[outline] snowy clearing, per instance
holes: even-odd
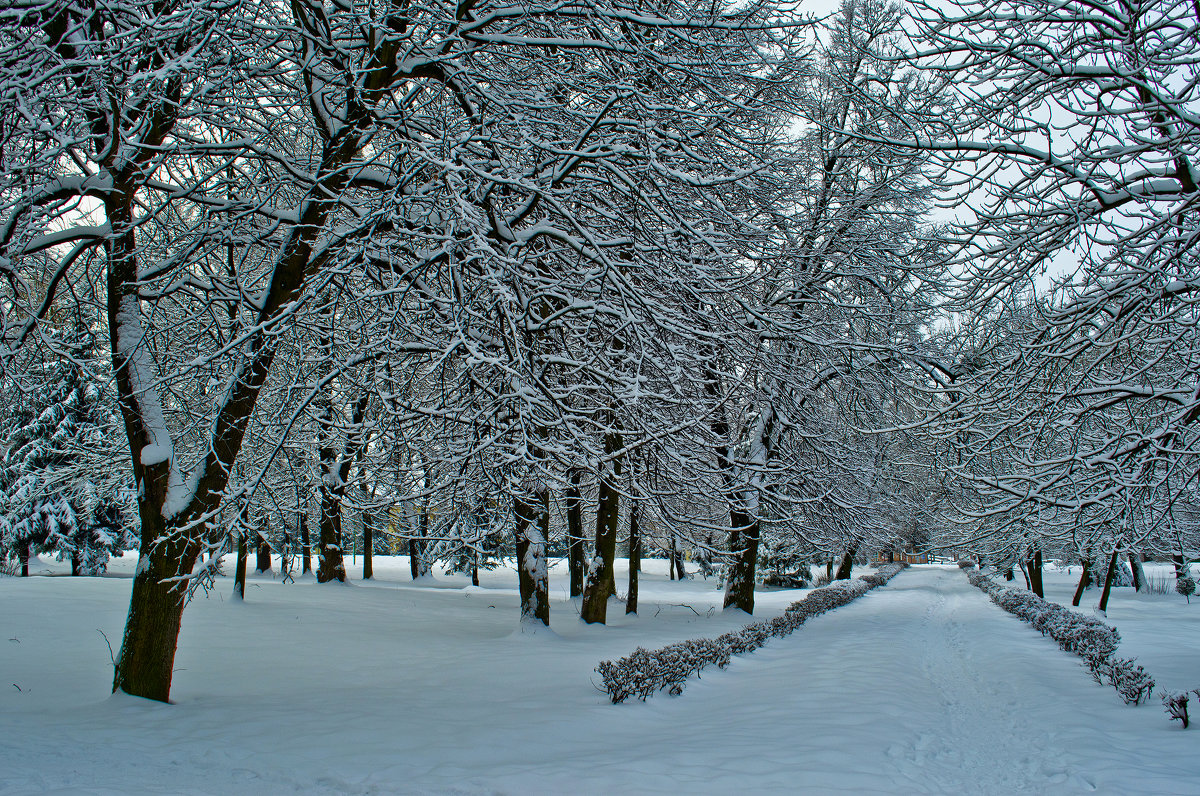
[[[1074,658],[989,602],[955,567],[917,566],[848,606],[812,620],[794,634],[689,683],[684,695],[614,706],[592,685],[597,662],[648,645],[721,632],[747,622],[745,615],[721,612],[714,581],[667,582],[664,561],[646,561],[639,618],[619,614],[608,628],[578,623],[559,568],[552,569],[553,631],[524,636],[516,628],[516,574],[509,569],[486,573],[479,589],[452,575],[405,583],[406,558],[377,559],[378,582],[351,585],[281,584],[266,576],[253,579],[244,605],[229,601],[229,580],[187,608],[171,705],[109,694],[108,650],[97,628],[118,642],[131,581],[120,578],[0,578],[4,639],[0,657],[5,687],[0,705],[0,793],[504,793],[699,792],[1014,793],[1018,792],[1195,793],[1197,734],[1170,723],[1158,704],[1127,708],[1108,687],[1095,686]],[[783,589],[760,592],[758,617],[772,616],[803,592]],[[1196,653],[1196,636],[1174,633],[1172,639]],[[115,573],[133,567],[129,556],[113,565]]]

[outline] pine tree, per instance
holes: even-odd
[[[103,469],[92,465],[97,455],[105,456],[114,418],[106,406],[100,386],[85,371],[81,364],[91,352],[90,334],[82,330],[66,341],[64,356],[41,366],[21,399],[9,401],[9,406],[22,406],[8,417],[5,428],[8,444],[0,461],[0,549],[17,557],[39,552],[72,559],[72,574],[97,574],[104,571],[110,555],[128,543],[120,485],[97,482]]]

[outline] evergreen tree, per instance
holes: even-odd
[[[104,571],[110,554],[127,544],[121,485],[101,481],[108,469],[94,466],[97,456],[104,457],[112,437],[113,416],[106,406],[100,385],[86,373],[81,364],[91,351],[90,335],[78,331],[64,346],[64,356],[42,365],[30,384],[21,385],[23,396],[9,401],[9,407],[16,407],[4,422],[7,445],[0,460],[0,549],[19,558],[38,552],[72,559],[72,574],[97,574]]]

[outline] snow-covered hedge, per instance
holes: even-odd
[[[1155,682],[1146,671],[1132,660],[1112,657],[1121,641],[1117,629],[1094,618],[1080,614],[1056,603],[1047,601],[1026,590],[1001,586],[981,572],[968,572],[967,577],[972,584],[987,593],[996,604],[1031,624],[1043,634],[1052,637],[1062,649],[1080,656],[1096,681],[1109,682],[1128,704],[1138,704],[1150,696]]]
[[[687,678],[709,665],[725,668],[732,656],[752,652],[774,637],[783,637],[794,631],[810,618],[846,604],[872,589],[883,585],[908,565],[903,563],[881,565],[876,572],[851,580],[839,581],[810,593],[805,598],[790,605],[781,616],[747,625],[739,630],[726,633],[714,639],[692,639],[651,651],[640,647],[630,655],[615,661],[603,661],[596,668],[602,679],[604,689],[614,704],[621,703],[633,695],[642,700],[665,688],[672,695],[680,694]]]

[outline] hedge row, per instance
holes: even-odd
[[[1124,659],[1113,657],[1121,639],[1116,629],[1096,619],[1070,610],[1056,603],[1047,601],[1026,590],[1001,586],[981,572],[967,572],[967,577],[972,584],[986,593],[996,604],[1032,625],[1044,635],[1049,635],[1065,650],[1081,657],[1092,676],[1098,683],[1109,682],[1128,704],[1138,704],[1152,693],[1155,682],[1146,671],[1132,659]]]
[[[848,603],[875,587],[882,586],[908,565],[903,563],[881,565],[876,572],[851,580],[839,581],[810,593],[805,598],[790,605],[781,616],[747,625],[739,630],[726,633],[714,639],[692,639],[651,651],[640,647],[630,655],[615,661],[603,661],[596,668],[602,679],[604,689],[614,704],[621,703],[633,695],[642,700],[665,688],[672,695],[681,694],[687,678],[709,665],[725,668],[732,656],[752,652],[774,637],[783,637],[794,631],[808,619]]]

